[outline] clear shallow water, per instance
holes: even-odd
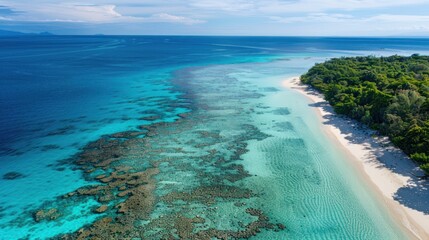
[[[341,161],[343,157],[328,143],[318,127],[318,123],[305,99],[294,93],[280,88],[279,83],[284,77],[301,74],[315,63],[334,56],[362,54],[388,54],[397,52],[403,54],[427,51],[428,40],[378,39],[269,38],[159,37],[45,37],[36,39],[20,38],[1,38],[0,73],[1,137],[0,176],[12,172],[20,173],[16,179],[0,179],[0,234],[5,240],[28,236],[33,239],[52,237],[59,234],[72,232],[103,217],[117,215],[114,205],[124,200],[119,198],[107,203],[112,208],[101,215],[91,211],[100,205],[99,195],[62,200],[61,196],[86,186],[103,184],[94,176],[113,173],[113,166],[98,168],[93,174],[86,174],[73,161],[87,144],[98,139],[103,135],[138,129],[138,126],[164,122],[171,124],[154,125],[149,135],[126,141],[126,151],[121,150],[116,165],[125,165],[136,171],[145,171],[153,164],[159,172],[154,178],[154,208],[139,226],[147,232],[146,237],[156,238],[160,233],[149,231],[160,227],[161,216],[175,216],[167,219],[174,222],[178,214],[183,217],[202,216],[206,223],[194,223],[194,232],[212,227],[222,230],[237,230],[256,219],[254,215],[245,213],[247,208],[263,210],[271,222],[285,224],[286,230],[278,231],[264,230],[256,237],[265,238],[287,237],[294,239],[399,239],[403,237],[371,195]],[[33,217],[35,210],[55,208],[63,210],[57,220],[36,222]],[[226,186],[239,188],[235,197],[220,194]],[[182,193],[190,193],[201,198],[186,198]],[[200,197],[210,194],[217,196],[214,200]],[[190,114],[178,120],[177,114],[186,112]],[[248,190],[254,193],[250,196],[242,192]],[[236,169],[242,164],[245,172]]]

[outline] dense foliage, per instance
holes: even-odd
[[[415,54],[409,57],[398,56],[384,57],[352,57],[333,59],[321,64],[317,64],[301,77],[302,82],[310,85],[322,92],[338,114],[343,114],[364,123],[388,136],[394,144],[400,148],[414,160],[419,163],[424,171],[429,175],[429,57]]]

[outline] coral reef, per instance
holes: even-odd
[[[246,90],[246,86],[233,79],[228,78],[213,85],[213,81],[187,81],[189,72],[182,72],[175,80],[176,87],[184,93],[174,102],[155,99],[172,108],[181,107],[190,109],[190,112],[179,114],[179,119],[172,123],[160,122],[140,126],[137,130],[117,133],[105,136],[85,146],[82,152],[76,156],[74,162],[84,173],[86,179],[97,183],[63,195],[61,200],[64,204],[92,199],[100,204],[90,210],[100,217],[92,224],[83,227],[74,233],[57,236],[57,239],[227,239],[249,238],[256,235],[263,230],[277,231],[284,230],[285,226],[273,223],[261,209],[261,204],[257,199],[259,194],[246,185],[246,179],[252,177],[241,164],[243,154],[247,153],[248,140],[262,141],[270,136],[262,132],[247,119],[243,111],[248,112],[239,102],[243,99],[256,99],[262,95]],[[158,120],[160,115],[157,111],[143,111],[146,120]],[[222,94],[225,102],[218,102],[218,94]],[[224,217],[230,217],[229,222],[224,222]],[[210,89],[206,87],[207,82],[212,84]],[[222,222],[223,228],[217,227]],[[281,113],[285,114],[286,110],[282,109]],[[240,216],[240,220],[233,217]]]

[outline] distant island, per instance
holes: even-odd
[[[49,32],[32,33],[27,33],[14,31],[2,30],[0,28],[0,37],[3,36],[20,36],[37,35],[42,35],[44,36],[55,35]]]
[[[420,164],[420,168],[429,174],[429,57],[416,54],[409,57],[398,56],[384,57],[369,56],[365,57],[346,57],[332,59],[323,63],[317,64],[300,78],[303,83],[310,85],[324,94],[325,98],[334,108],[337,113],[348,116],[361,122],[389,137],[392,142],[406,153],[415,161]]]

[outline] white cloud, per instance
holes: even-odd
[[[257,0],[191,0],[191,6],[195,7],[195,8],[213,12],[213,11],[236,12],[251,14],[259,14],[290,13],[300,13],[323,12],[334,10],[340,10],[349,11],[363,9],[369,9],[393,7],[417,4],[428,3],[428,0],[346,0],[263,0],[265,1]]]
[[[217,1],[211,0],[193,0],[190,5],[198,9],[203,9],[207,11],[213,11],[211,12],[217,11],[217,12],[221,11],[228,12],[240,12],[245,11],[254,10],[257,8],[257,4],[252,0],[215,0]]]
[[[394,23],[409,24],[414,25],[414,23],[425,23],[429,24],[429,16],[421,15],[402,15],[384,14],[368,17],[356,17],[352,15],[346,14],[337,14],[315,13],[305,15],[296,17],[288,17],[272,16],[268,18],[273,21],[286,24],[293,23],[338,23],[342,22],[351,23],[366,23],[370,22],[379,23],[383,22],[386,23]]]
[[[269,13],[304,13],[334,11],[342,10],[343,11],[348,11],[364,9],[373,9],[382,8],[393,7],[423,3],[427,3],[427,0],[406,0],[408,1],[400,0],[315,0],[306,0],[290,1],[274,0],[270,0],[270,4],[261,4],[258,9],[258,11]]]
[[[429,16],[419,15],[398,15],[384,14],[380,14],[382,15],[375,16],[367,19],[367,21],[374,21],[393,22],[399,22],[401,23],[406,22],[410,22],[414,23],[419,22],[427,22],[429,25]]]
[[[147,0],[143,2],[138,0],[110,0],[117,4],[105,4],[107,0],[92,0],[92,4],[81,4],[59,3],[53,0],[40,0],[38,4],[25,0],[20,1],[0,0],[0,4],[21,12],[11,20],[30,21],[51,21],[107,23],[112,22],[154,22],[158,20],[162,22],[173,22],[187,24],[203,23],[205,20],[195,19],[195,15],[203,19],[220,18],[223,14],[241,16],[255,16],[259,17],[270,16],[272,20],[285,23],[290,22],[323,21],[332,22],[343,21],[349,19],[349,14],[327,14],[326,12],[345,12],[354,10],[383,8],[417,4],[428,3],[428,0],[309,0],[204,0],[170,0],[164,3],[157,0]],[[286,14],[303,14],[299,17],[293,16],[277,16]]]
[[[339,14],[335,14],[317,13],[313,13],[305,16],[293,17],[282,17],[274,16],[268,17],[272,20],[276,22],[283,23],[288,23],[307,22],[342,22],[349,21],[353,19],[353,15]]]
[[[24,21],[47,22],[51,21],[58,22],[64,21],[65,22],[102,22],[115,21],[124,17],[114,9],[117,7],[114,5],[85,5],[63,4],[29,4],[15,3],[10,6],[23,12],[11,18],[16,21]]]
[[[190,18],[186,17],[173,15],[165,13],[161,13],[159,14],[155,14],[151,16],[152,17],[146,19],[142,19],[143,21],[162,22],[180,23],[187,24],[195,24],[204,23],[205,21]]]
[[[123,15],[117,11],[116,5],[107,5],[61,4],[47,4],[33,5],[16,3],[12,5],[13,8],[23,12],[23,13],[7,19],[11,21],[34,22],[65,22],[98,23],[137,22],[162,22],[186,24],[194,24],[203,23],[204,21],[187,17],[174,15],[162,12],[143,17],[138,17]],[[0,20],[6,20],[6,18],[0,18]]]
[[[89,0],[78,3],[73,0],[59,0],[75,2],[58,2],[58,0],[0,0],[0,5],[10,9],[16,14],[0,16],[0,23],[19,22],[24,26],[28,22],[41,22],[48,27],[50,22],[55,22],[54,26],[61,26],[60,22],[73,22],[82,24],[76,26],[89,26],[101,23],[120,23],[125,28],[114,30],[126,34],[130,28],[137,32],[148,32],[141,30],[146,28],[152,31],[151,23],[170,23],[188,25],[210,22],[206,27],[181,27],[177,29],[182,33],[197,34],[234,34],[247,32],[253,35],[257,34],[294,35],[321,35],[332,34],[336,35],[381,34],[385,32],[389,34],[404,31],[426,32],[429,25],[429,13],[425,17],[423,9],[429,9],[429,0],[170,0],[166,1],[152,0]],[[175,29],[167,27],[161,31],[174,33]],[[72,31],[80,32],[77,28]],[[394,15],[399,12],[403,14]]]
[[[268,18],[272,21],[282,24],[284,29],[287,29],[292,32],[298,32],[303,35],[322,36],[393,36],[391,35],[398,36],[409,36],[413,35],[418,36],[427,36],[429,33],[429,16],[423,15],[407,15],[381,14],[367,17],[357,16],[346,14],[311,13],[300,16],[285,17],[281,16],[273,16]]]

